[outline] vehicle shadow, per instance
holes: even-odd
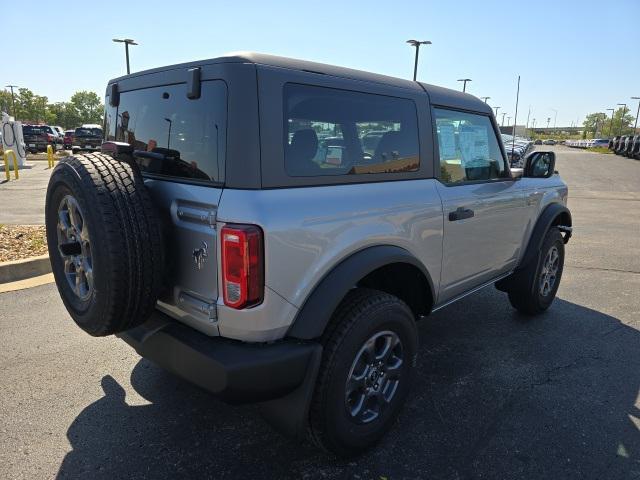
[[[283,438],[263,421],[255,406],[231,407],[141,359],[131,374],[131,387],[151,403],[144,405],[127,405],[125,388],[108,375],[101,379],[105,396],[82,410],[66,432],[73,449],[63,460],[57,478],[378,478],[536,478],[553,479],[640,478],[640,411],[636,406],[640,376],[640,333],[611,316],[559,299],[545,315],[529,320],[513,312],[503,294],[487,289],[422,321],[420,327],[421,345],[414,391],[396,426],[375,450],[349,462],[321,453],[308,444]]]

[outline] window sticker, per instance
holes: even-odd
[[[461,159],[465,168],[483,167],[487,166],[489,157],[488,133],[486,126],[470,125],[460,126],[459,135],[459,143],[461,154]]]
[[[457,159],[456,151],[455,128],[453,124],[449,123],[438,123],[438,135],[440,155],[440,160]]]

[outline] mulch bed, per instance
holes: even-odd
[[[37,225],[6,225],[0,224],[0,262],[12,261],[46,254],[47,250],[45,227]]]

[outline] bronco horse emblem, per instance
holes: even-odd
[[[194,249],[192,255],[194,260],[195,266],[196,264],[198,270],[201,270],[203,265],[206,261],[208,257],[208,247],[207,242],[203,241],[200,248]]]

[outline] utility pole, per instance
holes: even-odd
[[[515,138],[516,132],[517,116],[519,101],[520,78],[520,74],[518,77],[516,102],[514,118],[514,122],[512,134],[512,155],[513,157],[513,152],[515,148]]]
[[[503,111],[502,118],[501,126],[504,126],[504,121],[505,117],[507,114],[508,113],[504,112]]]
[[[605,110],[610,111],[611,111],[611,119],[608,136],[610,137],[611,136],[613,123],[614,118],[615,108],[610,108]]]
[[[14,88],[18,88],[18,86],[16,85],[6,85],[7,88],[10,88],[12,101],[12,112],[11,112],[15,120],[18,120],[17,115],[15,109],[15,105]]]
[[[413,81],[416,81],[419,55],[419,51],[420,45],[430,45],[433,43],[430,41],[420,41],[412,39],[413,40],[408,40],[405,42],[409,44],[414,47],[415,47],[415,59],[414,66]]]
[[[130,74],[129,52],[129,45],[138,45],[134,40],[130,39],[113,39],[113,42],[120,43],[124,43],[125,45],[126,61],[127,74]]]
[[[485,97],[479,97],[485,102],[483,103],[487,103],[487,100],[491,98],[492,97],[487,96]]]
[[[634,127],[634,136],[637,132],[636,131],[638,122],[638,118],[640,115],[640,97],[631,97],[631,99],[638,100],[639,100],[638,108],[635,122]]]
[[[467,82],[471,82],[472,80],[468,78],[462,78],[464,79],[459,79],[456,81],[463,82],[463,92],[466,92],[466,86]]]
[[[623,106],[623,109],[620,121],[619,135],[623,134],[622,133],[622,128],[625,115],[626,115],[627,105],[626,103],[619,103],[616,105],[621,106]]]
[[[496,106],[495,108],[494,106],[495,112],[495,116],[497,119],[498,113],[498,109],[502,108],[500,106]]]

